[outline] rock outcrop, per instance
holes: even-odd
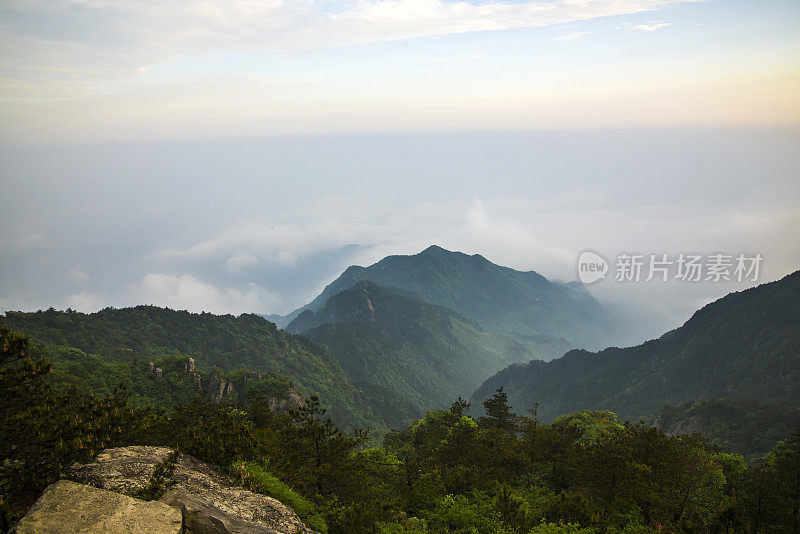
[[[157,380],[161,380],[163,376],[163,371],[161,367],[156,367],[154,362],[150,361],[148,364],[147,373],[152,377]]]
[[[219,403],[228,396],[235,394],[236,390],[232,382],[224,378],[215,370],[211,376],[208,389],[209,391],[209,400],[214,403]]]
[[[273,397],[269,398],[268,403],[270,410],[275,413],[283,414],[287,414],[291,411],[301,407],[305,405],[305,401],[299,391],[292,387],[289,387],[286,398],[277,398]]]
[[[157,501],[146,502],[121,494],[66,480],[61,480],[49,486],[25,516],[12,531],[17,534],[177,534],[183,533],[183,521],[181,511],[170,505]]]
[[[194,358],[188,357],[187,361],[184,365],[184,372],[190,376],[199,391],[202,391],[201,379],[200,374],[196,371],[195,362]]]
[[[208,465],[188,455],[179,454],[164,485],[165,492],[160,499],[161,504],[166,504],[180,510],[186,532],[193,534],[259,533],[264,534],[313,534],[292,510],[275,499],[236,487],[231,479]],[[125,495],[137,495],[150,486],[153,473],[158,465],[165,464],[173,453],[172,449],[161,447],[132,446],[105,450],[91,463],[74,466],[66,476],[71,480]]]

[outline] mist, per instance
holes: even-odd
[[[732,291],[779,278],[797,269],[800,259],[798,243],[800,183],[796,175],[800,128],[676,128],[654,129],[296,136],[182,142],[94,144],[0,148],[3,193],[0,199],[0,309],[70,308],[88,312],[108,306],[150,304],[217,313],[285,313],[307,302],[350,264],[368,265],[390,254],[413,254],[432,244],[483,256],[496,263],[566,281],[576,280],[576,258],[583,249],[596,250],[611,260],[621,253],[660,254],[760,253],[764,258],[757,282],[695,283],[681,281],[621,283],[608,279],[588,287],[596,297],[638,318],[637,337],[655,336],[681,324],[699,307]]]

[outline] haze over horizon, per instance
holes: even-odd
[[[480,253],[497,264],[539,272],[552,279],[574,280],[577,255],[584,249],[598,250],[610,260],[620,253],[760,253],[765,257],[759,281],[773,280],[797,269],[800,185],[795,178],[799,130],[702,130],[639,131],[441,134],[316,137],[312,138],[0,149],[6,172],[6,194],[2,198],[2,309],[74,308],[82,311],[147,303],[195,311],[285,313],[309,301],[350,264],[368,265],[390,254],[414,254],[432,244],[471,254]],[[701,305],[747,284],[699,284],[675,281],[626,284],[605,280],[589,287],[597,297],[643,310],[661,330],[681,324]]]

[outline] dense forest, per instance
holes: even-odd
[[[756,461],[770,450],[779,441],[796,429],[800,429],[800,407],[783,404],[764,403],[750,399],[712,399],[685,403],[679,406],[666,406],[659,411],[654,421],[655,425],[673,435],[700,433],[723,450],[741,455],[749,462]]]
[[[697,312],[684,326],[640,346],[592,353],[574,350],[559,359],[510,366],[485,382],[469,402],[462,399],[481,378],[501,365],[557,349],[562,340],[539,334],[506,335],[484,330],[478,322],[410,292],[363,280],[331,296],[317,311],[305,310],[294,318],[291,335],[258,315],[216,316],[144,306],[86,314],[71,311],[7,312],[0,328],[0,459],[0,520],[5,529],[23,514],[46,485],[58,479],[73,462],[88,460],[107,446],[165,445],[208,462],[237,477],[247,488],[276,498],[292,507],[312,529],[325,533],[593,533],[679,531],[704,532],[797,532],[800,528],[800,414],[798,382],[800,271],[781,280],[722,298]],[[144,497],[159,495],[158,482]]]
[[[525,361],[538,357],[550,359],[559,355],[557,344],[531,341],[523,344],[497,333],[484,331],[464,317],[442,306],[428,304],[411,295],[363,280],[349,289],[332,296],[318,312],[304,311],[286,329],[300,333],[326,348],[336,357],[349,381],[358,388],[391,426],[395,428],[409,422],[409,414],[416,417],[424,414],[426,408],[446,408],[454,397],[467,396],[477,388],[483,379],[511,363]]]
[[[505,387],[512,406],[523,410],[536,403],[540,403],[540,417],[547,422],[562,414],[581,409],[609,409],[626,418],[651,417],[666,404],[675,405],[698,400],[718,398],[754,399],[762,402],[800,404],[800,270],[779,280],[723,297],[698,311],[682,326],[654,340],[629,348],[608,348],[595,354],[577,349],[551,362],[533,361],[523,365],[513,365],[485,381],[472,398],[479,401],[501,386]]]
[[[693,531],[700,532],[796,532],[800,527],[798,480],[800,476],[800,433],[789,435],[763,459],[749,466],[742,457],[725,452],[699,435],[673,437],[651,425],[627,423],[608,411],[584,411],[559,417],[550,424],[541,424],[535,409],[522,416],[514,413],[502,388],[482,403],[484,415],[471,418],[467,402],[457,398],[449,410],[433,410],[410,426],[387,434],[381,446],[364,449],[365,431],[344,432],[330,421],[316,396],[288,414],[274,413],[263,395],[252,395],[248,406],[197,400],[176,407],[171,412],[130,404],[124,388],[105,396],[51,388],[46,378],[52,366],[46,357],[31,348],[25,335],[0,326],[0,409],[4,415],[0,426],[0,489],[3,527],[7,528],[49,483],[75,460],[86,460],[105,447],[132,444],[164,444],[241,474],[248,488],[279,498],[292,505],[309,526],[322,533],[365,533],[438,532],[483,534]],[[152,487],[151,497],[159,494],[159,488]]]
[[[393,428],[399,428],[432,408],[447,408],[450,399],[471,394],[483,379],[510,363],[528,360],[537,355],[556,356],[557,348],[545,339],[521,343],[496,333],[485,332],[457,313],[364,281],[357,286],[334,296],[317,315],[307,311],[295,321],[313,328],[303,332],[303,336],[288,334],[259,316],[245,314],[238,317],[197,314],[149,306],[120,309],[109,308],[89,315],[72,311],[6,312],[4,323],[21,330],[45,350],[54,365],[48,379],[56,387],[73,387],[100,395],[108,394],[124,381],[130,392],[130,403],[170,409],[199,395],[208,399],[247,402],[246,393],[253,388],[264,390],[280,401],[295,391],[303,395],[319,394],[336,423],[347,429],[370,426],[376,437]],[[191,372],[188,367],[190,357],[194,363]]]
[[[123,380],[130,389],[134,403],[140,400],[167,409],[176,401],[187,402],[198,393],[193,377],[184,372],[188,357],[193,357],[202,388],[206,389],[215,375],[235,385],[256,381],[268,388],[274,388],[276,382],[290,383],[304,395],[317,394],[326,400],[328,409],[337,422],[345,428],[365,427],[388,428],[356,388],[347,382],[342,369],[335,357],[306,338],[288,334],[258,315],[244,314],[237,317],[229,315],[196,314],[151,306],[118,309],[109,308],[90,314],[71,311],[6,312],[3,322],[9,327],[24,331],[35,343],[44,346],[54,368],[53,380],[66,385],[83,385],[96,394],[109,393]],[[154,380],[149,363],[162,370],[160,380]],[[245,392],[240,386],[236,394]]]

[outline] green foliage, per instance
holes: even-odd
[[[220,466],[227,466],[236,461],[254,458],[258,447],[255,432],[255,427],[248,414],[235,405],[223,404],[211,404],[197,399],[188,405],[175,408],[170,419],[170,444],[182,451]]]
[[[53,363],[52,383],[58,388],[73,387],[100,395],[109,394],[122,380],[130,387],[133,404],[157,406],[169,409],[192,400],[199,392],[193,378],[183,370],[188,357],[193,357],[204,388],[208,386],[215,368],[225,378],[233,381],[238,393],[233,399],[244,403],[247,390],[254,384],[251,378],[254,372],[266,375],[265,382],[281,382],[280,376],[307,395],[318,394],[325,398],[332,417],[345,428],[370,426],[384,427],[380,417],[374,413],[356,389],[348,383],[336,358],[307,339],[278,330],[273,323],[253,314],[216,316],[208,313],[196,314],[151,306],[118,309],[109,308],[90,314],[50,309],[33,313],[7,311],[2,321],[9,327],[24,330],[36,343],[43,344]],[[150,361],[163,370],[162,380],[156,380],[147,369]]]
[[[569,429],[570,432],[577,436],[576,443],[596,443],[601,440],[610,438],[613,434],[624,429],[623,425],[614,413],[609,411],[592,411],[583,410],[570,414],[564,415],[555,419],[551,425],[555,428]]]
[[[485,400],[483,403],[487,416],[479,419],[481,426],[505,431],[516,431],[518,424],[518,416],[511,411],[506,394],[501,386],[495,393],[492,398]]]
[[[155,467],[147,486],[134,493],[134,496],[145,501],[157,500],[165,494],[169,487],[173,486],[175,482],[172,478],[179,454],[177,451],[168,455],[166,459]]]
[[[350,267],[307,307],[310,311],[319,311],[329,298],[352,287],[360,281],[369,281],[386,288],[396,288],[425,302],[445,307],[473,321],[485,330],[514,334],[519,342],[531,342],[537,346],[542,360],[557,357],[573,346],[606,347],[618,337],[613,319],[589,293],[579,285],[555,283],[532,271],[522,272],[494,264],[481,256],[448,251],[437,246],[432,246],[420,253],[412,256],[390,256],[369,267]]]
[[[528,532],[531,534],[593,534],[598,532],[598,528],[588,527],[583,529],[580,525],[568,523],[554,523],[542,523],[533,528]]]
[[[323,534],[327,533],[327,525],[313,503],[298,494],[264,468],[261,464],[252,461],[242,463],[238,466],[246,472],[246,483],[251,490],[274,498],[293,509],[308,527]]]
[[[535,410],[528,416],[514,415],[501,388],[483,404],[487,415],[476,420],[465,414],[465,401],[455,401],[453,410],[432,410],[409,426],[386,435],[382,446],[359,451],[366,441],[366,431],[344,432],[332,421],[316,396],[290,414],[271,411],[269,391],[251,394],[248,405],[216,404],[200,399],[175,407],[172,413],[131,406],[124,390],[105,397],[56,390],[48,384],[49,362],[30,350],[24,337],[4,328],[0,333],[3,359],[0,365],[0,494],[3,528],[22,513],[40,491],[74,461],[84,461],[104,447],[137,444],[168,445],[241,476],[242,482],[293,507],[312,528],[331,534],[355,534],[411,532],[502,534],[556,533],[741,532],[795,532],[800,525],[800,433],[793,434],[751,468],[742,457],[724,452],[700,435],[672,436],[652,425],[621,423],[611,411],[577,412],[545,425],[538,421]],[[169,485],[174,456],[157,468],[141,497],[157,498]]]
[[[762,529],[767,532],[800,532],[800,429],[779,444],[753,472],[749,482],[749,492],[746,506],[749,522],[757,533]]]
[[[511,405],[519,410],[539,403],[538,416],[545,421],[579,410],[612,410],[624,419],[650,418],[666,404],[676,405],[700,399],[721,398],[754,399],[761,402],[783,403],[800,408],[800,321],[800,270],[779,280],[721,298],[698,311],[683,326],[656,339],[635,347],[623,348],[610,347],[598,353],[575,350],[551,362],[532,361],[525,365],[513,365],[485,381],[472,397],[473,402],[484,399],[500,386],[504,386]],[[736,451],[747,455],[769,449],[775,442],[751,443],[752,449]],[[757,431],[757,422],[742,432]],[[720,439],[742,439],[731,435],[726,438],[724,432]]]
[[[370,282],[360,282],[351,288],[335,295],[317,313],[305,312],[287,328],[294,328],[331,351],[339,362],[350,383],[356,385],[388,428],[397,428],[406,424],[429,408],[446,408],[454,397],[474,391],[482,379],[512,362],[530,360],[537,351],[496,333],[483,331],[468,319],[442,306],[431,305],[397,290],[382,287]]]
[[[447,495],[439,499],[427,515],[428,523],[433,532],[446,532],[456,534],[510,534],[514,532],[503,525],[500,515],[494,508],[492,500],[486,495],[481,492],[472,492],[471,494]]]
[[[683,434],[699,432],[723,450],[742,455],[750,462],[754,461],[768,453],[776,444],[795,429],[800,427],[800,407],[777,404],[765,403],[748,399],[710,399],[673,406],[666,406],[659,411],[654,421],[669,434]]]
[[[4,363],[8,360],[14,360],[23,358],[27,356],[28,348],[28,339],[21,331],[17,332],[10,329],[5,325],[0,325],[0,364]]]
[[[0,345],[2,352],[0,363],[0,494],[3,517],[15,517],[24,509],[31,494],[56,479],[65,468],[76,461],[86,460],[104,448],[139,439],[156,423],[150,410],[131,408],[127,402],[128,394],[124,389],[118,389],[106,397],[97,397],[92,394],[73,390],[59,391],[50,387],[46,380],[51,368],[50,361],[29,349],[25,337],[7,328],[0,328]]]

